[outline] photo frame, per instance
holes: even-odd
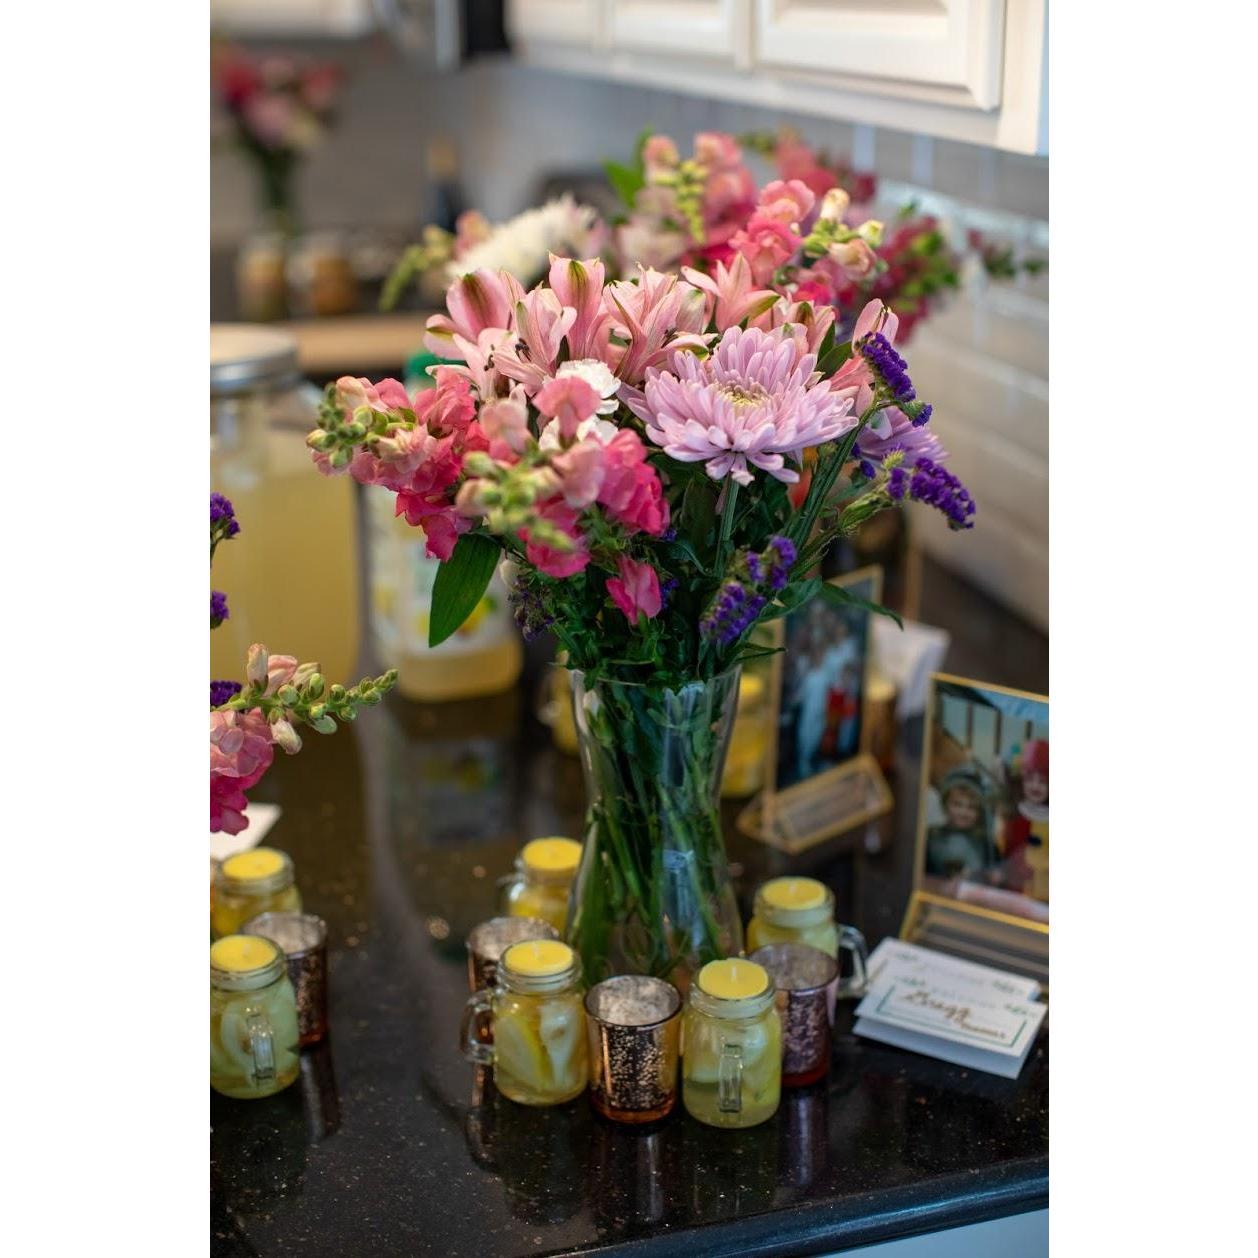
[[[855,602],[839,607],[819,597],[774,622],[774,645],[783,649],[773,656],[769,682],[771,722],[762,794],[738,818],[742,831],[789,854],[799,853],[827,839],[877,819],[891,810],[894,800],[876,760],[864,750],[864,720],[870,673],[872,637],[868,623],[874,614]],[[882,567],[873,565],[828,581],[868,604],[881,601]]]
[[[906,940],[1031,977],[1048,986],[1048,788],[1049,698],[951,674],[933,673],[930,682],[925,724],[912,896],[899,933]]]

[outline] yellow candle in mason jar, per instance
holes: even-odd
[[[816,879],[802,877],[782,877],[765,882],[756,892],[753,914],[747,928],[747,947],[750,952],[767,944],[795,942],[814,947],[837,959],[839,947],[839,931],[834,919],[834,897],[830,889]]]
[[[582,847],[580,843],[566,837],[545,837],[532,840],[521,851],[517,859],[517,873],[508,884],[504,896],[504,908],[506,915],[537,918],[547,922],[561,933],[566,929],[569,893],[580,862]]]
[[[780,1100],[782,1048],[781,1021],[776,1008],[774,984],[762,966],[740,958],[708,962],[691,985],[683,1021],[683,1105],[694,1118],[711,1126],[741,1128],[763,1123],[776,1112]]]
[[[261,913],[273,911],[300,911],[302,904],[291,859],[283,852],[267,847],[258,847],[234,854],[223,861],[217,869],[211,907],[211,935],[216,938],[237,933],[244,924]]]

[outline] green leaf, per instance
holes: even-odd
[[[617,195],[627,208],[632,209],[638,192],[645,186],[645,176],[642,169],[613,161],[606,161],[603,165],[604,172]]]
[[[499,556],[499,546],[483,533],[468,533],[459,538],[449,559],[440,564],[433,586],[428,646],[435,647],[447,639],[461,627],[481,600],[493,575]]]
[[[817,366],[824,376],[830,376],[837,372],[851,355],[853,349],[849,341],[836,344],[832,344],[831,348],[819,357]]]
[[[899,614],[884,606],[862,597],[841,586],[825,583],[818,592],[820,596],[833,607],[856,606],[872,613],[889,617],[903,630],[903,621]]]

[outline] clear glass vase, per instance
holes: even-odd
[[[734,669],[712,680],[687,684],[677,689],[602,680],[588,686],[582,672],[573,672],[575,716],[589,804],[584,852],[572,893],[567,939],[581,956],[587,986],[618,973],[642,973],[668,979],[686,991],[691,975],[710,960],[738,954],[742,948],[742,928],[725,852],[719,812],[719,787],[738,697],[739,669]]]

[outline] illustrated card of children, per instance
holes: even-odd
[[[932,674],[924,747],[913,901],[901,936],[987,963],[1000,964],[1046,978],[1049,887],[1049,708],[1048,698],[944,674]]]
[[[834,579],[828,584],[851,597],[844,600],[816,597],[778,621],[778,644],[784,649],[774,657],[771,687],[774,721],[769,742],[764,793],[747,814],[758,837],[786,851],[797,851],[888,812],[894,802],[873,758],[862,753],[863,714],[871,660],[870,604],[881,600],[882,569],[875,565]]]

